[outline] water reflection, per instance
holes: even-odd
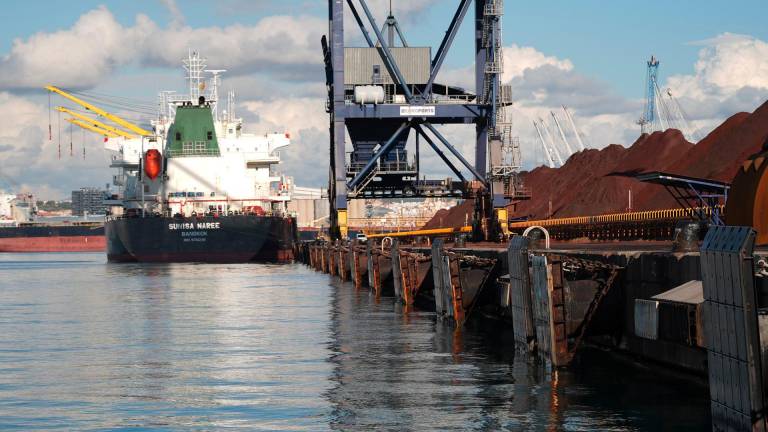
[[[674,424],[678,430],[709,428],[707,388],[613,359],[600,352],[586,353],[571,369],[553,372],[542,363],[513,349],[511,334],[493,323],[477,323],[459,330],[436,320],[433,313],[405,309],[386,296],[377,300],[368,289],[359,290],[299,265],[108,265],[101,254],[0,255],[0,429],[101,429],[124,428],[181,430],[229,428],[247,430],[467,430],[636,430],[659,429]]]
[[[45,256],[25,255],[8,265],[0,255],[0,413],[0,428],[34,429],[137,428],[182,430],[230,427],[245,429],[300,430],[324,428],[329,407],[322,397],[331,369],[326,361],[328,284],[300,266],[207,265],[106,265],[101,254],[83,262],[50,268]],[[18,263],[34,259],[21,272]]]
[[[672,377],[661,377],[634,364],[622,363],[599,351],[587,351],[572,370],[552,370],[547,364],[515,350],[512,335],[509,331],[500,331],[498,323],[480,322],[460,330],[435,319],[434,314],[405,310],[391,299],[376,299],[368,291],[357,291],[348,283],[336,283],[331,299],[331,363],[335,366],[331,379],[336,385],[326,394],[333,407],[330,424],[333,429],[342,430],[377,428],[392,430],[643,430],[675,426],[675,430],[698,430],[709,427],[706,385]]]

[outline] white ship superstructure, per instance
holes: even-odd
[[[109,201],[113,215],[128,214],[161,214],[166,216],[202,214],[285,213],[290,194],[292,180],[279,174],[276,169],[280,161],[280,149],[291,144],[288,133],[274,133],[260,135],[245,133],[242,119],[235,116],[234,92],[227,93],[227,104],[219,104],[220,75],[224,70],[206,70],[205,59],[191,51],[185,63],[190,94],[180,95],[170,92],[161,92],[159,117],[152,122],[154,135],[139,137],[115,137],[106,140],[105,147],[115,153],[111,166],[118,169],[113,182],[118,188],[118,195]],[[210,80],[203,79],[203,74],[210,74]]]
[[[34,196],[30,194],[8,194],[0,189],[0,226],[14,225],[18,223],[29,222],[33,220],[37,213],[37,206]]]

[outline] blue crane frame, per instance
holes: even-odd
[[[645,105],[643,115],[640,121],[641,129],[643,133],[653,130],[653,124],[658,120],[656,114],[657,110],[656,103],[656,89],[658,76],[659,60],[652,56],[648,62],[647,60],[646,92]]]
[[[329,196],[331,207],[331,227],[338,227],[340,211],[347,212],[348,191],[363,181],[379,160],[391,150],[404,131],[415,130],[417,135],[423,137],[452,171],[463,181],[463,176],[425,132],[429,130],[446,149],[479,181],[487,188],[492,187],[487,177],[489,127],[495,123],[495,105],[499,84],[499,75],[491,76],[490,97],[480,98],[486,78],[487,47],[483,43],[483,38],[486,4],[496,4],[495,0],[460,0],[458,6],[431,64],[429,79],[421,94],[412,94],[365,0],[356,0],[364,12],[361,16],[352,0],[329,0],[329,35],[323,41],[329,99],[327,110],[330,116],[330,163]],[[395,84],[402,90],[408,106],[427,106],[434,109],[434,114],[427,117],[413,117],[403,114],[401,110],[402,104],[381,104],[377,105],[349,104],[345,99],[344,74],[344,6],[348,7],[369,47],[377,49],[386,68]],[[474,33],[475,45],[475,103],[450,104],[430,103],[433,85],[445,58],[451,47],[458,30],[473,2],[475,6]],[[391,137],[382,144],[366,165],[351,181],[347,182],[345,143],[345,134],[348,120],[360,120],[370,121],[372,125],[377,121],[385,122],[402,121]],[[476,129],[474,165],[470,164],[454,146],[435,128],[433,124],[474,124]],[[494,205],[498,206],[504,201],[502,191],[492,191]],[[366,17],[374,35],[373,39],[364,25],[362,15]]]

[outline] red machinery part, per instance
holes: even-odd
[[[148,177],[153,180],[159,175],[162,169],[162,156],[157,149],[151,149],[146,151],[144,159],[144,171],[147,176]]]
[[[725,210],[725,221],[727,225],[744,226],[752,226],[757,232],[756,245],[768,245],[768,174],[768,150],[764,144],[763,150],[747,159],[737,173],[732,182]]]

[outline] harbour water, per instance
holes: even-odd
[[[299,265],[108,264],[103,254],[0,254],[0,429],[32,430],[73,429],[193,430],[237,429],[258,430],[705,430],[710,427],[708,390],[705,382],[612,356],[594,349],[586,351],[570,369],[553,372],[537,360],[513,350],[510,337],[491,324],[470,326],[459,333],[427,312],[405,311],[390,298],[375,299],[371,293]]]

